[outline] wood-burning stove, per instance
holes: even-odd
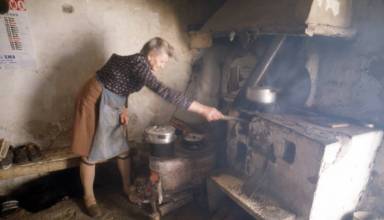
[[[355,209],[369,178],[372,164],[383,134],[381,130],[345,123],[336,129],[330,122],[328,127],[324,121],[332,121],[328,118],[315,114],[302,115],[288,114],[253,113],[249,124],[234,123],[229,124],[227,154],[230,169],[218,176],[212,177],[211,180],[249,212],[256,217],[268,218],[266,212],[254,209],[251,204],[247,204],[245,197],[251,201],[253,197],[259,194],[266,194],[280,205],[275,206],[296,214],[297,219],[326,220],[337,220]],[[281,219],[293,218],[292,215],[286,214]],[[232,185],[227,183],[232,180]],[[233,182],[238,181],[237,185]]]

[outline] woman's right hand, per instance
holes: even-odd
[[[204,118],[205,117],[207,121],[214,121],[222,119],[224,117],[222,113],[218,110],[215,108],[211,107],[207,107],[207,108],[203,114]]]
[[[220,111],[213,107],[207,106],[194,101],[191,105],[188,110],[194,112],[195,112],[203,116],[208,121],[214,121],[222,119],[224,116]]]

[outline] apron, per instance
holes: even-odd
[[[93,140],[90,152],[88,158],[89,161],[94,162],[105,160],[112,158],[116,156],[129,150],[127,135],[125,126],[120,124],[120,114],[125,105],[126,101],[126,97],[118,95],[114,93],[103,87],[100,101],[99,110],[99,114],[96,131]]]

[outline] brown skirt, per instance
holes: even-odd
[[[73,152],[78,155],[83,156],[88,156],[91,149],[91,146],[95,132],[97,116],[99,99],[101,95],[102,89],[102,85],[93,77],[87,82],[80,92],[77,98],[75,110],[74,124],[73,127],[72,143],[71,147]]]

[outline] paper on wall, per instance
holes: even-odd
[[[24,68],[28,69],[35,68],[34,50],[33,49],[31,35],[29,27],[27,13],[24,0],[10,0],[10,8],[9,12],[3,15],[0,15],[0,70],[7,69],[11,69]]]

